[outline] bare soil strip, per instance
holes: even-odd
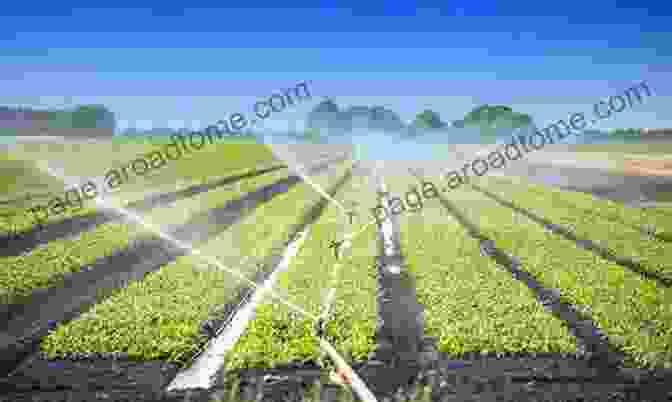
[[[624,167],[623,169],[626,173],[643,176],[664,176],[668,177],[672,176],[672,160],[643,160],[629,159],[624,162]]]
[[[375,332],[376,348],[370,358],[379,364],[375,371],[365,370],[360,374],[366,383],[370,385],[378,397],[390,396],[398,387],[408,384],[428,362],[424,352],[434,347],[430,340],[424,338],[424,321],[422,305],[417,301],[414,278],[405,268],[405,261],[399,240],[399,227],[396,216],[391,216],[377,224],[379,253],[376,264],[378,288],[376,296],[378,319]],[[387,205],[388,193],[382,175],[385,171],[377,171],[372,176],[377,182],[378,197]]]
[[[116,221],[121,221],[125,219],[123,215],[113,210],[102,210],[88,215],[68,217],[60,221],[41,226],[39,224],[17,237],[8,235],[0,236],[0,257],[18,256],[39,246],[55,240],[74,237],[83,232],[91,230],[100,225]],[[153,194],[141,200],[130,203],[124,207],[134,212],[145,212],[157,207],[164,205],[230,184],[239,181],[275,171],[287,167],[283,165],[279,165],[261,169],[238,175],[226,177],[210,183],[194,185],[184,189],[173,192]]]
[[[588,401],[592,400],[637,401],[660,401],[670,397],[672,388],[672,374],[659,375],[621,376],[608,379],[595,377],[583,362],[570,360],[560,361],[551,358],[529,356],[517,358],[502,358],[490,357],[467,361],[443,360],[437,365],[437,369],[421,373],[416,380],[395,394],[400,400],[419,401],[464,401],[468,400],[499,401]],[[0,395],[0,402],[74,402],[144,401],[167,402],[264,401],[305,401],[304,397],[317,396],[311,401],[341,402],[350,401],[344,388],[324,381],[320,369],[307,367],[259,371],[251,370],[243,375],[240,382],[207,390],[192,390],[168,394],[153,390],[149,384],[162,382],[160,376],[142,378],[137,382],[148,385],[144,388],[128,383],[112,389],[90,380],[88,388],[80,387],[40,392],[14,392]],[[383,371],[370,364],[360,364],[353,367],[359,372],[377,372],[394,382],[399,375],[397,370]],[[84,383],[89,370],[82,363],[68,362],[61,367],[63,372],[82,377]],[[316,382],[321,385],[316,392],[307,388]],[[59,371],[54,377],[56,381],[63,375]],[[238,399],[228,399],[232,392]],[[124,369],[125,362],[116,364]],[[430,398],[419,399],[428,393]],[[553,372],[555,376],[543,376]]]
[[[574,242],[578,246],[594,253],[602,258],[622,266],[638,274],[647,279],[654,280],[660,284],[667,287],[672,286],[672,278],[663,277],[655,273],[649,272],[638,262],[629,258],[615,255],[606,248],[596,243],[589,239],[583,239],[578,237],[569,229],[560,225],[555,224],[544,218],[526,209],[519,207],[513,203],[504,199],[493,193],[476,185],[472,184],[471,187],[503,206],[507,207],[525,216],[546,229],[565,238]]]
[[[649,374],[640,372],[606,378],[597,376],[594,369],[587,366],[585,361],[530,355],[513,357],[481,357],[469,360],[441,360],[433,370],[424,371],[393,395],[423,402],[430,400],[490,400],[513,401],[543,400],[556,401],[604,400],[609,396],[614,400],[638,401],[661,401],[672,389],[672,373]],[[348,401],[345,388],[326,382],[322,370],[316,367],[294,367],[259,370],[251,369],[241,374],[239,383],[222,385],[206,390],[191,390],[167,394],[155,390],[150,386],[151,380],[159,383],[163,377],[155,375],[140,379],[145,388],[124,384],[113,390],[99,383],[89,380],[88,388],[78,387],[40,392],[16,392],[0,397],[0,401],[169,401],[174,402],[197,401],[207,402],[220,401],[304,401],[303,397],[317,395],[319,401]],[[353,365],[356,371],[397,383],[408,373],[398,369],[384,369],[370,362]],[[85,365],[69,362],[63,366],[64,373],[78,373],[84,380],[87,372]],[[411,399],[420,395],[423,391],[431,395],[431,399]],[[322,386],[315,392],[307,388],[317,381]],[[239,399],[227,399],[233,393]],[[116,364],[125,368],[125,362]],[[57,381],[62,374],[58,373],[55,377]]]
[[[95,269],[85,269],[67,279],[62,286],[51,288],[47,291],[36,295],[27,304],[9,306],[8,314],[11,319],[0,323],[0,353],[4,358],[0,366],[0,376],[5,376],[15,369],[18,364],[36,350],[40,339],[44,336],[58,323],[71,320],[103,298],[115,289],[124,286],[130,281],[138,279],[183,255],[189,254],[189,250],[179,248],[162,238],[145,237],[135,240],[129,247],[94,262]],[[197,241],[202,241],[225,230],[249,213],[252,209],[276,196],[302,180],[299,176],[292,176],[248,194],[221,207],[210,211],[204,216],[198,216],[187,223],[169,231],[173,237],[183,241],[194,241],[194,233]],[[310,174],[317,174],[328,169],[333,160],[311,167]]]
[[[480,357],[468,360],[457,360],[443,359],[437,363],[435,369],[422,372],[400,392],[394,392],[395,396],[410,398],[417,397],[421,387],[429,387],[432,401],[445,400],[457,401],[472,400],[490,400],[515,401],[538,400],[579,401],[581,397],[594,396],[604,397],[609,394],[631,397],[623,400],[655,400],[670,390],[671,386],[665,383],[665,378],[670,379],[670,374],[646,377],[640,372],[636,381],[632,375],[609,378],[598,377],[593,369],[586,365],[586,361],[552,357],[527,355],[515,357]],[[265,372],[265,378],[258,372],[251,370],[247,376],[243,375],[243,389],[241,393],[252,401],[258,393],[263,395],[265,400],[285,400],[298,401],[299,395],[305,395],[304,387],[320,379],[318,370],[302,369],[279,369]],[[380,377],[395,382],[406,374],[399,370],[384,370],[369,363],[354,366],[358,372],[376,373]],[[344,400],[342,390],[325,384],[319,392],[321,401]]]
[[[501,173],[513,176],[520,176],[530,181],[552,186],[565,190],[589,193],[599,198],[608,199],[619,203],[636,205],[642,202],[657,200],[657,193],[672,193],[672,176],[667,175],[636,174],[631,172],[627,174],[621,171],[612,171],[590,167],[563,165],[553,165],[552,161],[548,163],[520,163],[506,167]]]

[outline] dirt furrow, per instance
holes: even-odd
[[[405,266],[405,260],[400,242],[398,222],[395,215],[377,223],[378,233],[378,255],[376,259],[377,285],[376,301],[377,305],[377,320],[375,333],[376,347],[369,359],[375,364],[359,374],[378,396],[392,395],[398,387],[408,384],[419,372],[424,367],[430,364],[429,359],[435,351],[432,339],[424,337],[424,322],[423,309],[417,299],[414,279]],[[386,204],[389,197],[383,178],[384,171],[370,171],[369,173],[377,186],[378,197]]]

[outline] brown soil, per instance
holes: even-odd
[[[672,176],[672,160],[658,160],[660,161],[652,160],[627,160],[624,164],[624,169],[626,173],[642,176]]]

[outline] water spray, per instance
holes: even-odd
[[[223,265],[218,259],[204,254],[189,244],[177,239],[144,220],[141,216],[122,207],[113,205],[110,201],[95,197],[95,202],[101,207],[114,210],[140,225],[153,232],[161,238],[182,249],[187,250],[207,263],[229,273],[246,282],[256,291],[260,291],[261,287],[238,271]],[[362,380],[324,337],[318,337],[319,345],[331,358],[339,369],[339,373],[344,373],[346,379],[345,384],[350,385],[364,402],[378,402],[375,397]],[[279,296],[271,289],[265,289],[272,297],[292,310],[309,318],[318,323],[321,318],[310,313]],[[76,185],[76,180],[61,173],[46,164],[36,163],[38,169],[45,172],[51,176],[61,180],[69,186]]]
[[[319,194],[331,202],[339,208],[344,216],[347,218],[347,209],[338,201],[332,197],[319,185],[309,178],[305,171],[304,166],[291,156],[289,152],[282,152],[270,143],[269,142],[265,142],[269,147],[272,153],[278,158],[286,162],[290,169],[296,173],[303,181],[307,183]]]

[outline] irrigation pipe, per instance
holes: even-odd
[[[192,255],[199,257],[205,262],[215,266],[221,270],[228,272],[251,285],[257,291],[261,290],[259,285],[246,277],[241,273],[235,269],[224,266],[217,258],[203,254],[200,250],[195,248],[190,244],[177,239],[151,224],[147,223],[140,214],[136,214],[122,207],[110,205],[111,204],[108,200],[96,199],[95,202],[101,206],[114,209],[144,227],[152,231],[160,237],[180,248],[190,251]],[[352,380],[348,382],[354,390],[364,402],[377,402],[376,398],[361,379],[330,344],[324,338],[319,338],[320,344],[322,348],[332,359],[342,372],[347,374]],[[284,304],[291,309],[317,322],[320,318],[313,315],[284,299],[269,289],[268,292],[272,297]],[[58,173],[52,168],[45,164],[44,167],[38,163],[37,168],[48,173],[50,175],[61,179],[65,182],[69,184],[73,182],[72,178],[62,173]]]

